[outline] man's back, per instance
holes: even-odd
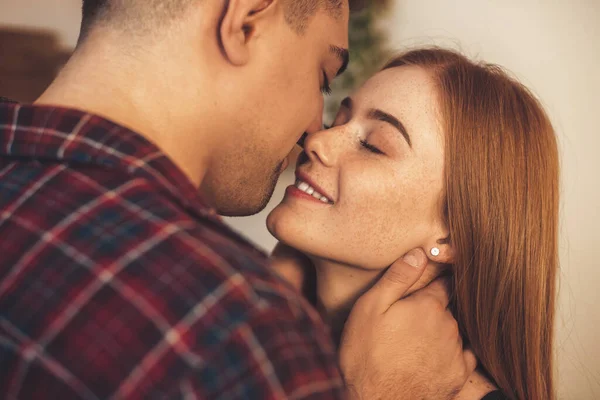
[[[215,214],[203,204],[194,187],[163,153],[139,135],[102,118],[73,110],[37,106],[1,105],[0,110],[0,371],[0,392],[11,398],[140,398],[196,396],[202,398],[334,398],[341,395],[341,385],[332,348],[318,317],[266,268],[266,258],[223,225]]]

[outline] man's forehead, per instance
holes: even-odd
[[[325,7],[322,7],[313,18],[307,31],[309,37],[313,37],[309,40],[316,40],[329,55],[343,60],[347,57],[342,57],[344,52],[347,52],[349,39],[348,36],[349,26],[349,16],[348,1],[344,0],[344,5],[339,9],[337,13],[333,13]]]
[[[335,3],[325,7],[322,7],[319,13],[326,17],[329,28],[333,28],[343,30],[347,35],[350,17],[350,13],[349,2],[345,0],[338,2],[330,0],[324,0],[325,3]]]
[[[341,26],[344,30],[347,37],[348,35],[349,24],[350,18],[350,11],[349,2],[346,0],[344,0],[343,3],[341,10],[341,14],[339,18],[338,19]]]
[[[320,0],[323,6],[321,8],[327,12],[331,16],[336,19],[346,19],[347,21],[350,11],[350,2],[347,0]]]
[[[348,38],[349,34],[349,13],[346,11],[344,15],[337,17],[337,18],[329,14],[325,14],[322,21],[320,34],[325,38],[330,46],[334,46],[338,48],[347,49],[349,40]]]

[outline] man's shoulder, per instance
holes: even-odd
[[[2,186],[7,188],[0,204],[0,208],[15,208],[10,220],[15,223],[0,225],[0,236],[10,235],[12,244],[5,252],[2,264],[23,265],[23,272],[30,271],[33,277],[44,268],[45,260],[51,259],[85,268],[96,274],[109,274],[145,287],[143,291],[176,297],[185,304],[192,304],[202,297],[231,286],[231,294],[250,308],[262,301],[283,305],[289,303],[289,308],[300,312],[303,307],[297,295],[271,270],[267,256],[254,247],[207,209],[190,206],[145,178],[125,179],[112,171],[93,166],[84,167],[28,165],[7,171]],[[35,193],[22,201],[29,185],[46,181],[38,186]]]
[[[222,384],[212,393],[221,393],[245,380],[240,368],[252,369],[252,384],[267,391],[261,370],[253,370],[268,358],[277,369],[283,368],[288,360],[309,366],[301,372],[312,380],[319,378],[338,384],[334,356],[323,326],[315,312],[268,268],[268,260],[215,218],[201,215],[142,178],[122,182],[96,168],[82,169],[72,172],[62,165],[43,170],[29,166],[7,170],[3,186],[21,193],[36,186],[36,196],[17,197],[7,196],[0,206],[11,214],[0,228],[2,259],[0,263],[0,309],[7,325],[25,335],[43,351],[44,356],[58,363],[98,397],[135,390],[177,387],[187,375],[191,386],[218,377]],[[281,377],[291,392],[296,389],[297,377]],[[32,385],[36,375],[27,373],[23,382]],[[209,386],[199,385],[194,389],[201,392]],[[44,176],[55,184],[43,185]],[[7,382],[0,379],[0,388]]]
[[[336,391],[340,383],[333,352],[323,326],[313,309],[270,270],[267,257],[222,223],[200,200],[195,201],[191,184],[184,190],[171,178],[180,174],[156,174],[156,162],[148,169],[147,159],[122,155],[120,162],[113,162],[114,149],[106,148],[107,140],[93,141],[94,131],[77,143],[81,151],[74,154],[71,135],[61,139],[58,153],[31,134],[28,141],[13,132],[12,125],[7,125],[8,140],[15,153],[0,160],[0,311],[4,320],[0,334],[11,340],[0,352],[0,359],[7,360],[5,367],[13,371],[30,364],[32,355],[39,358],[38,368],[29,368],[13,382],[14,375],[0,376],[0,392],[14,385],[22,387],[18,397],[33,397],[32,391],[59,393],[61,398],[126,398],[133,393],[142,397],[179,392],[183,383],[205,398],[215,398],[238,388],[283,399],[282,386],[285,393],[301,392],[308,381]],[[101,146],[107,156],[90,161]],[[45,139],[58,140],[53,132]]]
[[[173,267],[184,268],[203,276],[204,287],[240,273],[248,279],[276,281],[274,274],[269,270],[267,257],[228,227],[209,209],[186,201],[152,181],[143,177],[125,178],[122,173],[100,166],[9,162],[0,164],[2,172],[0,211],[11,212],[7,224],[0,225],[0,236],[12,237],[12,246],[5,252],[3,264],[18,264],[24,254],[29,252],[28,264],[37,264],[36,253],[66,258],[68,262],[100,268],[109,265],[123,264],[123,269],[133,269],[139,264],[152,273],[147,276],[153,279],[172,272]]]

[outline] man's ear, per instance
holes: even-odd
[[[225,8],[219,28],[220,42],[222,46],[225,57],[233,64],[238,66],[246,64],[250,57],[250,50],[248,46],[249,41],[256,33],[257,22],[263,19],[264,16],[271,14],[279,0],[230,0],[225,2]]]

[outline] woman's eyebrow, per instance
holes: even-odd
[[[370,109],[367,115],[369,119],[377,120],[382,121],[388,123],[398,130],[402,135],[410,147],[412,148],[412,144],[411,139],[404,125],[397,118],[390,114],[378,109]]]
[[[381,121],[388,123],[398,130],[402,135],[410,147],[412,148],[412,142],[407,130],[400,120],[395,117],[394,116],[379,109],[370,109],[367,115],[369,119]],[[341,103],[341,106],[344,107],[350,111],[352,111],[354,106],[353,101],[350,97],[346,97]]]

